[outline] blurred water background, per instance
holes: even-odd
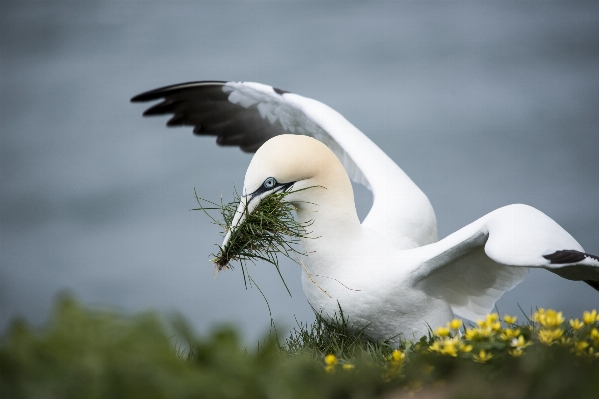
[[[532,1],[468,2],[234,1],[4,1],[0,3],[0,331],[18,314],[37,324],[46,318],[57,291],[69,290],[86,303],[134,311],[153,309],[167,314],[180,311],[200,332],[222,322],[239,325],[250,341],[268,330],[270,318],[264,301],[257,289],[244,290],[241,270],[226,271],[214,279],[209,257],[221,239],[217,228],[198,212],[188,211],[196,206],[193,190],[208,199],[229,198],[234,186],[241,187],[250,156],[234,148],[217,148],[212,138],[194,138],[190,128],[165,129],[166,118],[141,119],[144,105],[128,103],[131,96],[163,85],[196,80],[242,80],[262,82],[320,100],[339,111],[384,149],[429,196],[437,215],[441,238],[492,210],[511,203],[527,203],[547,213],[572,234],[588,252],[599,254],[599,3]],[[545,271],[533,271],[527,280],[497,302],[500,313],[519,314],[518,304],[528,312],[532,307],[553,307],[572,315],[599,305],[599,293],[584,284],[564,280]],[[250,269],[269,301],[280,330],[314,318],[301,290],[299,266],[287,261],[282,268],[293,295],[290,299],[273,269],[261,264]],[[364,218],[371,201],[367,189],[356,187],[358,212]]]

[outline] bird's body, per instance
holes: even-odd
[[[337,157],[325,146],[317,140],[305,136],[283,135],[269,140],[258,151],[248,168],[244,183],[247,192],[253,192],[263,183],[265,171],[278,181],[295,181],[294,192],[285,198],[296,205],[298,222],[310,224],[310,238],[301,240],[301,252],[308,255],[301,259],[305,267],[302,277],[302,284],[306,297],[313,308],[325,315],[339,314],[339,306],[344,311],[351,325],[358,329],[364,329],[369,336],[376,339],[389,339],[400,334],[404,337],[420,337],[428,331],[425,321],[432,325],[443,324],[453,316],[450,306],[415,289],[409,284],[410,272],[418,266],[420,259],[412,257],[404,251],[417,245],[411,240],[402,240],[360,223],[356,212],[352,187],[347,174]],[[313,160],[306,165],[306,158]]]
[[[453,317],[451,307],[445,302],[427,295],[422,290],[414,289],[410,281],[410,274],[419,264],[419,259],[404,255],[402,251],[390,245],[381,234],[367,228],[357,228],[350,230],[343,230],[345,235],[335,234],[329,239],[322,238],[303,241],[303,251],[310,254],[302,259],[306,267],[302,275],[302,283],[305,296],[312,307],[325,315],[339,315],[340,307],[349,318],[350,324],[358,329],[364,329],[366,334],[372,338],[382,340],[393,338],[401,334],[405,338],[418,338],[427,333],[427,324],[431,326],[440,326]],[[318,224],[318,216],[313,219]]]
[[[333,317],[341,307],[351,326],[363,330],[373,339],[420,338],[431,327],[442,325],[456,315],[474,319],[488,313],[502,294],[517,285],[528,273],[530,267],[544,268],[570,280],[583,280],[599,290],[599,258],[585,253],[580,244],[547,215],[527,205],[510,205],[493,211],[445,238],[437,242],[436,218],[428,199],[400,168],[377,146],[339,114],[322,103],[267,86],[253,83],[221,82],[194,82],[155,90],[135,97],[132,101],[145,101],[163,98],[163,102],[146,111],[146,115],[174,113],[168,124],[190,124],[196,126],[195,133],[216,135],[218,144],[238,145],[243,149],[256,152],[246,172],[242,203],[232,224],[232,230],[254,209],[261,199],[275,192],[293,187],[294,192],[284,198],[298,208],[297,217],[300,222],[312,221],[310,238],[302,240],[304,293],[312,307],[327,317]],[[373,192],[374,200],[372,210],[361,224],[357,216],[350,178],[366,186]]]

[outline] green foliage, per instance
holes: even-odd
[[[148,314],[125,319],[110,313],[85,311],[71,300],[62,299],[56,308],[49,326],[43,331],[34,331],[18,320],[14,323],[2,341],[0,352],[0,398],[48,398],[163,397],[180,391],[182,382],[190,377],[190,369],[173,354],[172,346],[156,318]]]
[[[266,339],[256,354],[248,354],[235,331],[223,327],[204,339],[194,338],[182,322],[175,323],[176,336],[184,337],[189,346],[189,352],[183,356],[177,344],[156,317],[150,314],[128,317],[108,312],[84,310],[72,300],[62,298],[47,329],[35,330],[20,322],[15,321],[0,343],[0,398],[170,398],[290,398],[373,397],[385,384],[378,378],[378,370],[368,370],[356,379],[349,374],[328,375],[323,371],[322,360],[298,353],[290,358],[273,339]]]
[[[371,398],[391,397],[440,398],[595,398],[599,388],[599,361],[589,356],[589,348],[594,346],[598,315],[588,312],[580,323],[571,323],[572,329],[564,329],[563,336],[577,342],[591,342],[577,353],[573,342],[567,345],[558,340],[543,343],[539,331],[564,327],[559,314],[537,313],[532,319],[537,325],[497,327],[495,316],[490,316],[471,329],[470,338],[456,336],[454,325],[448,325],[449,332],[438,329],[417,343],[405,342],[393,349],[390,344],[378,344],[364,339],[362,332],[352,330],[343,314],[329,322],[318,315],[313,325],[298,325],[282,346],[272,337],[265,339],[256,353],[248,353],[234,329],[222,328],[203,338],[197,338],[181,320],[166,325],[154,315],[123,316],[115,313],[83,309],[71,299],[64,298],[59,301],[49,324],[44,328],[34,329],[19,321],[15,321],[0,341],[0,398],[7,398]],[[515,346],[499,337],[507,328],[529,332],[523,344],[535,341],[516,356],[508,354]],[[434,349],[435,343],[457,339],[473,348],[461,348],[456,342],[457,357],[445,343]],[[483,363],[472,360],[483,345],[493,356]]]
[[[271,194],[262,199],[251,213],[247,213],[247,205],[244,211],[245,219],[231,231],[231,235],[224,247],[219,246],[218,252],[213,260],[217,272],[230,267],[231,261],[240,263],[246,284],[246,274],[249,275],[245,262],[262,260],[275,266],[283,282],[287,288],[280,271],[278,260],[278,254],[282,254],[293,261],[298,262],[297,252],[295,247],[302,238],[310,238],[308,229],[313,222],[301,223],[296,221],[292,212],[297,210],[291,203],[284,201],[285,197],[297,191],[283,191]],[[240,196],[235,192],[233,201],[228,203],[217,203],[200,198],[196,195],[196,199],[200,207],[195,209],[204,211],[214,223],[222,228],[224,235],[228,232],[241,202]],[[209,210],[219,210],[222,220],[217,219],[210,214]],[[214,206],[212,207],[203,206],[202,201]]]

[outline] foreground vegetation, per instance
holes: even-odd
[[[540,310],[523,324],[517,324],[516,317],[492,315],[472,326],[465,327],[456,319],[415,343],[406,341],[395,347],[389,344],[369,342],[360,332],[350,332],[346,319],[341,313],[335,322],[327,322],[318,316],[313,325],[299,325],[285,341],[266,337],[255,353],[248,353],[234,329],[221,329],[206,337],[197,339],[182,320],[166,324],[152,314],[125,316],[104,311],[86,310],[70,299],[64,297],[57,304],[49,325],[42,329],[33,329],[21,321],[15,321],[0,341],[0,398],[368,398],[596,398],[599,391],[599,318],[596,312],[585,312],[581,319],[566,321],[560,313],[550,310]]]

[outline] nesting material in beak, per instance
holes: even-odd
[[[310,238],[308,229],[313,222],[299,223],[295,219],[292,211],[298,211],[291,203],[284,201],[285,197],[295,191],[280,191],[266,195],[262,198],[254,198],[247,203],[248,196],[240,197],[236,192],[234,202],[219,204],[196,197],[200,206],[197,210],[202,210],[217,224],[226,232],[223,245],[219,247],[219,251],[212,260],[215,264],[215,273],[228,268],[232,261],[239,261],[245,274],[244,266],[246,261],[262,260],[275,265],[280,274],[277,255],[280,253],[289,258],[296,261],[298,251],[292,247],[302,238]],[[222,220],[218,220],[212,217],[206,210],[220,210]],[[204,207],[201,201],[205,201],[215,206],[210,208]]]

